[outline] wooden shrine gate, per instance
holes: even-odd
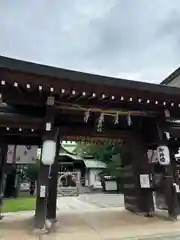
[[[124,170],[124,190],[125,208],[136,213],[150,214],[153,210],[152,185],[150,171],[147,154],[148,149],[155,148],[160,145],[168,146],[169,139],[163,138],[164,132],[163,124],[165,120],[172,117],[176,118],[180,117],[180,98],[179,89],[161,85],[136,82],[126,80],[83,73],[36,64],[8,58],[0,56],[0,102],[3,103],[0,107],[0,145],[20,144],[27,145],[37,145],[42,147],[42,156],[39,172],[35,220],[35,228],[44,229],[46,218],[51,219],[56,219],[56,199],[57,195],[58,159],[60,140],[78,140],[80,135],[82,141],[97,142],[104,142],[107,138],[115,140],[116,144],[123,141],[128,149],[128,156],[123,158]],[[170,170],[171,164],[164,167],[166,175],[166,180],[168,196],[168,209],[171,209],[173,175]],[[47,145],[49,144],[51,151],[50,157],[46,158],[49,154]],[[3,167],[0,163],[0,175],[2,176]],[[51,176],[49,179],[49,165],[51,165]],[[170,216],[173,211],[169,211]]]

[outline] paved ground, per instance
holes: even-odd
[[[100,193],[98,194],[91,194],[81,195],[80,194],[79,199],[85,202],[87,202],[95,205],[101,207],[124,207],[124,196],[121,194],[106,194]]]
[[[59,210],[58,213],[58,222],[56,226],[55,232],[41,238],[43,240],[52,240],[61,239],[65,240],[74,239],[87,239],[100,240],[107,239],[105,240],[137,239],[164,239],[162,240],[171,239],[180,239],[180,223],[179,221],[172,223],[155,217],[153,218],[144,218],[127,212],[122,208],[123,202],[123,195],[110,195],[94,194],[92,195],[82,195],[78,197],[70,197],[58,198],[57,206]],[[16,240],[22,239],[31,240],[40,239],[31,234],[34,212],[30,212],[28,213],[22,213],[17,216],[8,214],[6,215],[4,220],[0,222],[0,240]]]
[[[163,233],[161,236],[155,235],[150,236],[152,237],[140,238],[142,240],[155,240],[153,239],[158,240],[172,240],[170,239],[174,240],[172,239],[177,240],[179,240],[180,238],[180,232],[179,234],[175,234],[171,233],[173,234],[167,234],[163,235]]]
[[[87,194],[81,195],[78,197],[68,197],[64,198],[62,197],[58,198],[57,202],[57,206],[59,210],[64,212],[65,211],[79,210],[80,211],[85,210],[83,211],[89,210],[105,208],[111,208],[124,207],[124,199],[123,195],[117,194],[104,194],[100,193],[102,194]]]
[[[109,208],[105,209],[104,208],[91,211],[81,212],[71,211],[58,214],[58,222],[56,228],[54,232],[41,238],[43,240],[52,240],[61,239],[65,240],[76,239],[84,239],[102,240],[143,239],[177,239],[177,231],[179,231],[179,222],[165,222],[157,218],[153,218],[149,219],[138,216],[125,211],[119,208],[109,210]],[[21,239],[32,240],[38,239],[37,237],[30,234],[32,227],[32,217],[25,217],[16,221],[10,219],[0,222],[0,239],[9,240],[17,240]],[[165,233],[170,235],[164,235]],[[150,237],[148,236],[154,234]]]

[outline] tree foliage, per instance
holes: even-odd
[[[36,162],[36,164],[29,164],[25,174],[27,178],[31,181],[36,181],[38,177],[38,172],[39,166]]]
[[[118,145],[104,144],[105,145],[99,144],[90,144],[80,143],[82,144],[78,144],[76,148],[76,152],[81,155],[91,155],[97,160],[105,162],[107,165],[107,169],[105,170],[106,174],[109,174],[113,176],[118,177],[121,175],[122,169],[122,159],[121,152],[123,152],[122,147]]]
[[[38,157],[35,164],[28,164],[28,166],[26,170],[25,169],[25,174],[26,178],[32,182],[35,182],[38,178],[38,173],[40,165],[40,160]]]
[[[122,173],[122,166],[121,155],[119,154],[114,155],[112,156],[110,161],[108,162],[107,167],[109,174],[117,178],[118,177],[120,177]]]
[[[112,156],[120,153],[120,147],[118,145],[104,144],[105,145],[99,144],[90,144],[80,143],[82,144],[77,144],[76,151],[79,154],[83,156],[84,155],[91,155],[97,160],[104,161],[102,162],[108,163],[112,157]]]

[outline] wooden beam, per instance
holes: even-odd
[[[12,86],[8,87],[8,83],[7,86],[0,86],[1,93],[3,97],[3,101],[7,103],[16,105],[41,106],[45,106],[46,99],[48,95],[54,95],[59,103],[61,106],[67,104],[73,104],[76,98],[76,105],[84,106],[84,108],[96,108],[100,104],[103,112],[108,108],[116,111],[120,109],[128,111],[142,111],[147,112],[152,111],[156,114],[168,107],[170,108],[173,114],[177,114],[180,116],[178,111],[180,103],[176,102],[169,101],[162,99],[148,99],[147,97],[143,99],[136,97],[123,96],[123,100],[121,100],[121,96],[115,97],[114,95],[102,98],[103,94],[101,94],[96,98],[89,99],[89,93],[84,91],[80,92],[72,89],[73,90],[67,90],[68,93],[71,92],[71,97],[64,95],[64,93],[61,97],[61,90],[64,88],[60,88],[57,92],[55,87],[49,89],[53,89],[53,92],[47,91],[46,92],[40,91],[36,88],[29,89],[25,86],[25,91],[23,92],[18,91],[18,88]],[[82,97],[82,93],[86,93],[86,95]],[[68,108],[71,106],[62,106]],[[30,85],[32,85],[28,83],[24,85]],[[112,97],[116,98],[112,101]],[[167,102],[165,107],[164,102]],[[74,90],[76,94],[73,94]],[[150,101],[148,105],[147,101]],[[174,104],[172,108],[172,104]],[[155,103],[158,102],[158,104]]]
[[[81,94],[83,91],[91,93],[96,92],[98,97],[104,94],[109,97],[114,96],[118,98],[123,94],[126,97],[150,99],[153,101],[159,100],[157,101],[177,101],[177,103],[180,101],[179,90],[174,88],[161,85],[140,82],[136,82],[128,80],[109,77],[101,76],[63,69],[56,68],[33,63],[30,63],[18,60],[6,58],[1,56],[0,59],[1,63],[0,70],[0,79],[4,80],[13,85],[15,81],[21,84],[31,83],[34,87],[38,87],[38,85],[42,85],[46,90],[49,94],[50,87],[53,87],[55,91],[59,92],[61,88],[74,89]]]
[[[60,129],[61,137],[65,138],[69,138],[74,137],[78,138],[83,137],[81,138],[102,139],[128,139],[132,137],[133,133],[130,131],[122,131],[122,130],[118,132],[116,131],[101,132],[97,132],[90,128],[84,128],[86,127],[79,128],[63,127],[58,128]]]
[[[20,92],[15,88],[2,88],[1,90],[3,102],[6,102],[7,104],[18,105],[22,105],[39,106],[45,106],[45,101],[44,96],[36,92],[30,92],[30,90],[27,92]]]
[[[61,136],[66,139],[67,138],[75,137],[76,138],[83,138],[100,139],[98,140],[105,139],[126,139],[130,137],[133,133],[134,132],[123,130],[109,130],[102,132],[96,132],[92,127],[88,126],[83,126],[79,127],[78,125],[75,125],[71,127],[69,126],[63,125],[60,127]],[[35,135],[41,135],[44,126],[42,124],[33,124],[31,123],[30,125],[23,123],[10,123],[4,122],[4,124],[0,123],[0,132],[3,134],[11,136],[14,135],[24,136],[24,135],[28,137]],[[34,133],[30,132],[32,127],[34,129]],[[19,131],[18,127],[22,128],[22,131]],[[7,130],[6,128],[8,124],[9,129]]]
[[[95,113],[101,113],[103,112],[106,116],[106,114],[112,116],[112,115],[115,116],[118,111],[120,117],[121,116],[127,116],[130,112],[132,116],[148,117],[152,116],[152,117],[157,114],[156,112],[139,110],[124,109],[120,108],[121,107],[114,109],[116,108],[109,108],[99,107],[90,105],[86,106],[74,104],[62,104],[64,103],[60,104],[59,109],[68,110],[72,112],[84,112],[89,111]],[[58,106],[55,107],[58,108]]]
[[[0,139],[0,143],[6,143],[10,145],[39,145],[37,146],[41,145],[42,141],[42,140],[40,136],[38,137],[32,137],[24,136],[12,135],[14,136],[8,135],[10,136],[1,136]]]
[[[42,123],[36,123],[28,122],[30,123],[19,122],[3,121],[2,123],[0,120],[0,127],[6,129],[7,127],[10,128],[15,128],[30,129],[38,129],[38,130],[43,128],[42,125]]]

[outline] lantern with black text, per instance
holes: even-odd
[[[158,154],[158,160],[161,165],[169,165],[170,163],[170,157],[169,148],[166,146],[158,146],[157,150]]]

